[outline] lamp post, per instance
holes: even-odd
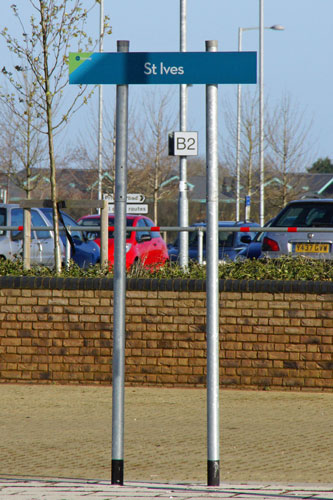
[[[237,88],[237,130],[236,153],[236,220],[240,220],[240,148],[241,126],[241,85],[239,84]],[[263,165],[263,112],[260,105],[260,116],[259,120],[260,132],[260,157],[262,161],[259,165]],[[248,27],[244,28],[240,27],[238,31],[238,51],[242,51],[242,37],[243,31],[255,30],[259,30],[259,27]],[[260,75],[259,79],[260,83],[260,95],[262,96],[260,100],[261,105],[263,105],[263,69],[260,63]],[[263,167],[259,169],[263,176],[260,179],[260,199],[263,203],[263,196],[264,192],[263,188],[264,176],[264,170]],[[280,25],[275,25],[268,27],[264,27],[263,29],[275,30],[280,31],[284,30],[284,27]],[[263,226],[264,206],[262,203],[262,210],[260,210],[260,216],[262,215],[262,219],[260,218],[260,222]],[[260,55],[260,61],[263,62],[263,57]],[[260,52],[264,49],[262,44]]]
[[[259,160],[260,182],[260,225],[263,226],[265,221],[264,220],[264,0],[259,0]],[[278,30],[283,30],[284,28],[278,25]]]
[[[102,85],[99,85],[99,110],[98,133],[98,199],[101,200],[102,198],[102,137],[103,133],[102,129],[103,125],[103,90]],[[99,48],[99,52],[103,52],[104,25],[104,0],[100,0],[100,29]]]

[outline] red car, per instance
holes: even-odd
[[[143,231],[127,231],[126,240],[126,267],[127,269],[140,264],[146,267],[153,267],[162,265],[169,260],[167,246],[165,242],[158,231],[149,231],[148,228],[155,226],[152,220],[145,216],[127,215],[126,227],[140,227]],[[108,257],[110,266],[114,266],[114,215],[109,215],[109,230]],[[100,215],[89,215],[81,217],[78,221],[78,225],[89,226],[100,226]],[[94,239],[100,247],[100,230],[87,232],[89,239]]]

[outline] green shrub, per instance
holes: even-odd
[[[320,281],[331,281],[333,277],[333,261],[318,260],[301,257],[294,258],[282,257],[278,259],[270,259],[248,260],[227,263],[219,266],[219,279],[249,280],[287,280]],[[206,267],[190,261],[188,268],[184,270],[177,264],[169,263],[159,269],[139,267],[128,271],[126,277],[145,278],[170,279],[178,278],[199,279],[206,279]],[[24,270],[22,260],[13,261],[3,260],[0,263],[0,275],[27,276],[55,276],[54,270],[41,266],[33,266],[31,270]],[[113,272],[101,270],[100,266],[93,266],[85,270],[82,269],[72,262],[69,267],[63,269],[60,276],[65,277],[113,277]]]

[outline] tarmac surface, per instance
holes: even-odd
[[[23,500],[92,498],[101,499],[201,499],[205,498],[274,500],[282,498],[333,499],[333,393],[222,390],[220,394],[220,422],[221,484],[218,488],[206,486],[207,451],[206,446],[206,389],[125,388],[124,486],[111,486],[111,432],[112,388],[103,386],[4,385],[0,387],[0,499],[18,498]]]

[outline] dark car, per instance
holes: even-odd
[[[100,247],[93,241],[85,239],[80,227],[79,230],[72,229],[69,231],[72,241],[71,258],[80,268],[87,268],[92,265],[98,264],[100,261]],[[60,211],[64,223],[66,227],[79,227],[75,220],[67,214],[62,211]],[[39,209],[47,219],[51,226],[53,226],[53,208],[39,208]],[[67,238],[62,222],[59,219],[59,231],[62,249],[66,246]]]
[[[237,260],[252,259],[257,259],[262,257],[262,245],[264,234],[263,230],[256,233],[256,234],[252,241],[239,252],[237,256]],[[274,218],[268,221],[263,227],[270,227],[274,220]]]
[[[240,221],[236,222],[232,221],[219,221],[219,228],[224,228],[219,230],[219,259],[220,263],[228,261],[234,261],[241,250],[249,245],[256,234],[255,227],[261,227],[256,222],[246,222]],[[198,231],[189,231],[189,260],[199,261],[198,243],[199,243]],[[169,246],[169,256],[170,260],[175,262],[179,260],[179,236],[174,244]],[[203,264],[206,260],[206,231],[204,231],[203,238]],[[253,231],[231,231],[227,229],[232,227],[240,227],[253,228]],[[206,228],[206,223],[197,223],[190,226],[198,229],[201,227]]]
[[[263,256],[273,258],[285,255],[295,257],[300,255],[317,259],[333,259],[333,199],[312,199],[307,199],[295,200],[288,203],[275,218],[270,229],[279,228],[285,228],[285,231],[271,231],[264,234],[262,248]],[[303,228],[306,230],[300,231],[295,228]],[[311,232],[311,228],[317,229]]]
[[[158,267],[164,264],[168,259],[168,253],[166,244],[159,231],[151,230],[148,228],[154,228],[154,223],[150,218],[140,215],[126,215],[126,227],[139,227],[140,231],[127,231],[126,240],[126,268],[128,269],[134,266],[141,265],[145,267]],[[114,230],[109,228],[114,226],[114,216],[113,214],[109,216],[108,258],[110,266],[114,266]],[[88,215],[82,217],[78,220],[78,224],[82,226],[100,226],[101,222],[100,215]],[[94,239],[99,246],[101,245],[100,236],[100,229],[94,231],[88,230],[88,237]]]

